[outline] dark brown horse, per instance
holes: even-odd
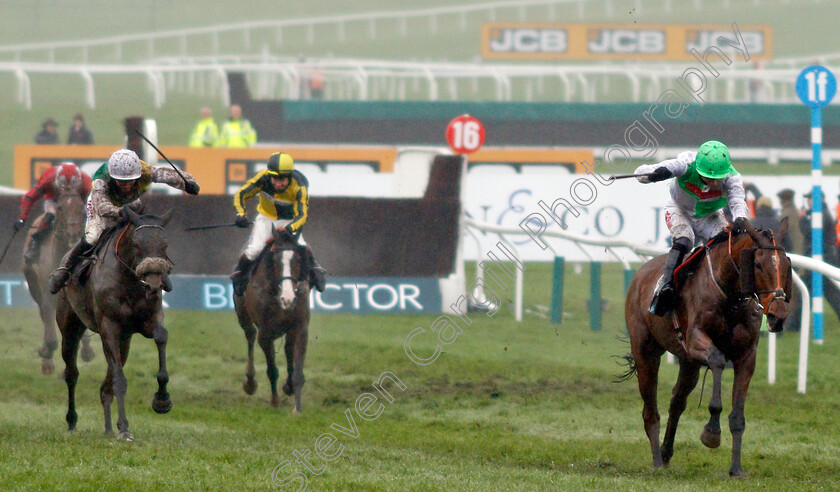
[[[51,233],[41,240],[40,254],[36,262],[24,261],[23,271],[30,294],[38,306],[43,326],[43,346],[37,351],[41,359],[41,371],[45,376],[54,372],[53,353],[58,345],[56,333],[56,297],[48,291],[49,274],[57,268],[63,256],[83,235],[85,214],[84,201],[77,191],[67,188],[56,199],[56,214]],[[90,345],[90,335],[82,339],[82,358],[86,363],[93,359],[94,352]],[[45,215],[41,215],[34,221],[32,231],[39,231]],[[28,235],[25,250],[29,249],[33,234]]]
[[[75,387],[79,374],[76,362],[76,354],[80,340],[86,328],[99,334],[102,340],[103,352],[108,365],[107,374],[100,388],[100,397],[104,412],[106,434],[112,434],[111,404],[115,395],[118,407],[118,439],[133,441],[125,411],[125,399],[127,383],[123,368],[128,358],[132,334],[138,333],[155,341],[159,355],[158,388],[152,401],[152,408],[158,413],[167,413],[173,405],[166,389],[169,377],[166,368],[166,347],[168,333],[163,324],[162,298],[163,276],[169,273],[171,265],[166,253],[167,243],[164,227],[172,216],[172,210],[161,216],[139,215],[124,206],[122,223],[113,235],[104,240],[86,281],[81,283],[76,274],[58,296],[57,321],[62,334],[62,355],[66,365],[65,379],[68,389],[68,411],[66,417],[69,431],[75,429],[77,418],[75,407]]]
[[[297,243],[296,238],[284,232],[275,230],[272,240],[255,263],[253,274],[243,296],[234,296],[235,307],[239,323],[244,331],[248,345],[248,358],[243,389],[248,394],[254,394],[257,388],[253,358],[255,338],[266,356],[267,375],[270,382],[272,395],[271,404],[276,407],[281,403],[276,389],[279,372],[275,363],[274,341],[285,334],[285,349],[288,376],[282,388],[286,395],[294,394],[294,413],[301,413],[301,395],[304,382],[303,368],[308,339],[308,326],[310,317],[309,300],[310,289],[306,265],[302,264],[306,256],[301,254],[302,249]]]
[[[748,225],[745,233],[728,231],[719,236],[692,273],[684,279],[676,309],[672,315],[658,317],[648,312],[654,289],[663,267],[665,255],[652,259],[639,270],[630,285],[625,306],[625,317],[630,336],[632,360],[628,377],[635,371],[644,405],[643,412],[644,428],[649,439],[655,468],[669,463],[674,451],[674,440],[680,416],[685,409],[687,397],[697,384],[701,367],[708,366],[713,372],[713,390],[709,408],[711,416],[701,435],[701,443],[713,449],[720,445],[721,377],[727,360],[732,362],[734,370],[733,407],[729,417],[729,425],[733,440],[730,476],[744,475],[741,465],[741,442],[745,424],[744,409],[747,390],[754,371],[762,314],[766,314],[771,331],[781,331],[787,312],[786,304],[791,292],[791,266],[784,250],[776,245],[772,232],[761,232]],[[659,442],[660,418],[657,407],[657,383],[660,358],[666,350],[679,358],[679,373],[677,383],[673,389],[665,435],[661,448]],[[783,237],[788,227],[785,219],[778,234]]]

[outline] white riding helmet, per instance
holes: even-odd
[[[139,178],[142,173],[142,167],[140,159],[134,151],[127,149],[120,149],[112,154],[108,161],[108,168],[109,174],[113,179],[120,180],[131,180]]]

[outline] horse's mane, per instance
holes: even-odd
[[[737,240],[744,236],[749,236],[746,230],[740,229],[733,229],[733,225],[727,225],[721,232],[716,235],[706,243],[710,250],[711,249],[720,244],[724,244],[728,243],[731,234],[733,240]],[[761,235],[770,240],[772,239],[772,231],[759,228],[755,230]]]

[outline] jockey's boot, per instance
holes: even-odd
[[[653,298],[649,310],[650,313],[658,316],[664,316],[673,310],[676,304],[677,296],[673,278],[676,267],[681,263],[684,256],[690,248],[691,242],[686,238],[682,237],[675,240],[667,256],[662,276],[657,283]]]
[[[311,247],[307,244],[306,251],[308,256],[309,278],[310,285],[320,292],[324,292],[326,285],[326,271],[315,259]]]
[[[59,267],[51,274],[48,287],[51,294],[55,294],[64,287],[69,279],[72,270],[80,261],[83,255],[91,246],[87,243],[83,237],[64,256]]]
[[[244,254],[240,256],[239,261],[230,277],[233,284],[234,292],[237,296],[241,296],[244,294],[250,275],[250,270],[253,260],[248,259]]]
[[[40,223],[38,230],[32,234],[30,241],[24,254],[24,261],[28,264],[32,264],[38,261],[40,254],[41,245],[44,239],[49,235],[52,230],[52,224],[55,218],[54,214],[46,213]]]

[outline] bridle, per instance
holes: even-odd
[[[770,235],[771,245],[762,245],[759,241],[755,241],[755,246],[746,249],[742,251],[749,251],[753,256],[760,249],[773,251],[776,258],[775,264],[777,285],[775,289],[769,290],[753,290],[749,292],[740,292],[742,299],[748,299],[752,298],[762,309],[763,314],[768,314],[770,305],[777,300],[789,301],[781,282],[780,267],[781,263],[781,259],[779,255],[779,251],[784,252],[784,248],[776,244],[774,236],[772,231],[768,231]],[[728,240],[728,257],[738,277],[741,278],[742,274],[754,275],[754,272],[742,272],[734,259],[732,252],[732,231],[730,228]],[[728,297],[720,282],[714,273],[708,254],[707,257],[707,262],[711,276],[719,290],[727,297]],[[764,295],[764,301],[761,300]]]
[[[123,229],[116,241],[114,249],[115,256],[119,262],[123,266],[138,279],[145,284],[140,274],[137,273],[136,268],[131,266],[124,261],[119,253],[119,247],[125,234],[128,230],[132,223],[128,223]],[[155,224],[142,224],[134,227],[134,233],[136,236],[137,231],[147,228],[164,230],[164,226]],[[171,266],[175,264],[167,255],[163,259]]]
[[[297,293],[298,289],[298,285],[303,279],[303,269],[299,267],[298,274],[296,278],[290,275],[282,275],[276,282],[278,286],[285,280],[291,280],[293,284],[293,288]],[[274,240],[270,247],[270,251],[272,258],[277,251],[292,251],[293,253],[297,253],[298,248],[297,244],[290,247],[278,247],[278,241]],[[291,275],[291,265],[290,263],[289,272]]]

